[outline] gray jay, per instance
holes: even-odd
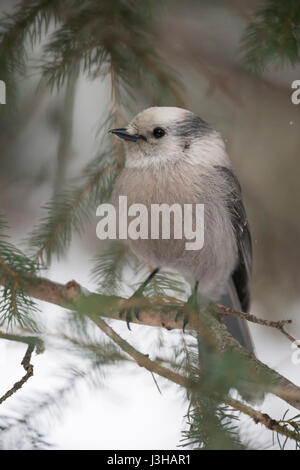
[[[115,184],[112,197],[115,206],[120,195],[127,196],[128,204],[140,203],[148,207],[152,204],[204,204],[204,244],[201,250],[185,250],[185,239],[144,239],[128,240],[129,245],[135,254],[155,269],[137,292],[141,294],[144,287],[160,268],[167,268],[178,272],[195,283],[195,289],[209,299],[240,310],[247,311],[249,307],[251,265],[252,259],[250,234],[238,180],[234,174],[221,135],[202,119],[191,112],[177,107],[151,107],[138,114],[126,128],[116,129],[109,131],[124,140],[126,148],[126,163]],[[227,317],[226,324],[232,335],[249,350],[254,351],[247,324],[242,319]]]

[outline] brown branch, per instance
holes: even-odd
[[[105,321],[99,318],[94,318],[93,316],[89,315],[93,322],[112,340],[119,345],[120,348],[134,359],[138,365],[145,368],[149,371],[168,379],[177,384],[186,388],[196,387],[198,384],[187,377],[162,366],[157,362],[150,360],[148,356],[141,353],[133,347],[116,333],[111,327],[107,325]],[[258,422],[267,428],[293,440],[300,441],[300,434],[288,429],[286,423],[282,424],[272,418],[268,415],[254,409],[248,405],[244,404],[237,400],[230,398],[226,398],[224,401],[235,409],[251,417],[257,425]]]
[[[133,358],[139,366],[146,368],[147,370],[160,376],[168,379],[177,384],[186,388],[190,388],[198,385],[198,384],[182,374],[177,373],[165,367],[154,361],[150,360],[148,356],[141,353],[133,347],[112,329],[105,321],[100,318],[95,318],[91,315],[89,315],[93,322],[113,341],[125,352]],[[263,425],[268,429],[276,432],[286,437],[294,440],[298,442],[300,441],[300,434],[288,429],[287,424],[291,424],[289,421],[285,422],[281,421],[283,424],[273,419],[267,413],[262,413],[239,401],[231,398],[226,398],[224,401],[235,409],[251,417],[257,425],[258,422]]]
[[[92,315],[88,315],[95,324],[113,341],[125,352],[131,357],[132,357],[139,366],[144,368],[151,372],[155,373],[183,387],[187,388],[192,385],[192,381],[186,377],[171,370],[150,359],[147,355],[143,354],[132,346],[126,341],[108,325],[105,321],[100,318],[96,318]]]
[[[42,278],[32,278],[26,279],[25,286],[30,296],[48,302],[85,313],[99,320],[99,316],[120,320],[119,311],[123,308],[128,306],[128,302],[141,308],[139,319],[133,318],[132,323],[161,327],[168,329],[182,329],[183,319],[176,320],[177,312],[185,308],[185,303],[177,299],[169,297],[136,299],[127,300],[117,296],[108,296],[92,293],[83,288],[75,281],[71,281],[64,285]],[[274,394],[296,408],[300,410],[300,388],[261,362],[257,358],[242,347],[227,331],[224,325],[214,317],[213,310],[217,311],[216,306],[212,305],[211,312],[203,312],[203,315],[190,315],[188,329],[200,332],[214,346],[219,343],[219,350],[233,349],[237,351],[251,363],[256,370],[270,378],[270,384],[263,389]],[[202,317],[211,321],[210,329]],[[141,301],[145,307],[140,307]],[[4,283],[3,277],[0,282]],[[141,355],[138,360],[141,361]]]
[[[284,326],[293,322],[289,319],[285,320],[274,321],[262,319],[257,317],[252,314],[243,312],[238,312],[229,307],[226,307],[219,304],[215,304],[215,311],[221,315],[228,315],[232,316],[246,320],[250,322],[277,329],[284,335],[292,342],[296,344],[296,339],[285,330]],[[300,344],[296,346],[300,348]]]
[[[146,308],[140,312],[139,319],[133,318],[131,323],[142,324],[152,326],[162,327],[168,330],[177,329],[182,329],[183,323],[183,319],[179,318],[176,322],[175,317],[179,310],[183,310],[185,306],[185,302],[168,296],[161,298],[125,299],[120,297],[114,296],[112,305],[114,310],[114,314],[106,309],[106,313],[101,311],[101,316],[121,320],[117,314],[121,309],[130,306],[134,308],[142,305]],[[89,294],[94,297],[95,302],[92,303],[101,307],[101,299],[106,305],[108,297],[98,294],[94,294],[84,289],[75,281],[71,281],[64,285],[49,280],[44,278],[32,278],[25,281],[25,286],[29,290],[29,294],[37,299],[56,304],[64,307],[71,302],[75,302],[80,296],[82,292]],[[284,334],[292,342],[297,341],[284,329],[284,325],[292,323],[291,320],[272,321],[261,319],[251,314],[242,312],[238,312],[230,308],[214,303],[213,308],[218,314],[235,316],[260,325],[276,328]],[[189,330],[197,330],[197,318],[192,318],[186,328]],[[162,306],[162,311],[153,310],[158,306]],[[169,311],[165,310],[169,307]]]
[[[5,393],[1,398],[0,396],[0,404],[1,404],[15,393],[27,382],[29,378],[33,376],[33,366],[30,362],[32,353],[34,350],[34,346],[33,344],[29,344],[24,357],[21,363],[21,364],[27,373],[22,377],[22,379],[14,384],[12,388]]]
[[[235,409],[247,415],[253,419],[256,424],[259,423],[266,427],[266,428],[270,430],[278,433],[286,437],[294,440],[300,443],[300,434],[293,431],[287,428],[286,424],[290,424],[289,421],[278,421],[273,419],[267,414],[254,409],[252,407],[232,398],[226,399],[226,403],[233,407]],[[279,424],[282,422],[283,424]]]

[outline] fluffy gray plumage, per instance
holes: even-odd
[[[250,289],[249,285],[251,269],[251,239],[241,195],[240,186],[234,174],[221,137],[210,125],[192,113],[181,108],[169,107],[152,107],[137,115],[124,131],[134,137],[133,141],[125,140],[126,150],[126,165],[116,182],[113,193],[113,200],[117,209],[119,195],[127,196],[128,204],[141,203],[148,207],[152,204],[195,203],[204,204],[204,214],[205,232],[203,249],[196,251],[185,251],[186,239],[154,240],[127,240],[135,254],[153,267],[168,268],[179,272],[191,281],[199,280],[199,291],[213,301],[217,301],[237,309],[246,311],[249,307]],[[228,328],[240,343],[252,351],[253,347],[246,322],[231,317],[227,322]],[[157,128],[161,129],[166,133],[158,139],[152,132]]]

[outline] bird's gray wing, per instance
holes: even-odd
[[[245,210],[243,203],[240,184],[231,169],[221,166],[216,166],[217,170],[227,182],[226,187],[228,188],[227,203],[231,219],[235,232],[238,251],[238,261],[228,286],[226,294],[220,300],[219,302],[236,310],[248,311],[250,302],[250,283],[252,263],[252,249],[251,236]],[[250,351],[254,350],[247,322],[241,319],[227,316],[226,321],[227,326],[232,335],[244,346]]]

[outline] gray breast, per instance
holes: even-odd
[[[151,204],[159,204],[166,203],[170,205],[178,202],[183,208],[183,204],[204,204],[204,245],[201,250],[189,251],[185,249],[186,239],[179,240],[173,238],[172,231],[170,240],[150,240],[150,218],[149,221],[149,240],[128,240],[129,245],[136,255],[152,266],[176,270],[191,280],[198,280],[200,291],[215,301],[223,292],[237,260],[237,250],[234,231],[230,219],[224,198],[227,182],[222,177],[199,165],[192,165],[182,162],[157,169],[153,168],[142,169],[132,168],[124,168],[115,184],[112,200],[118,212],[118,199],[120,195],[127,196],[128,205],[136,203],[143,204],[150,209]]]

